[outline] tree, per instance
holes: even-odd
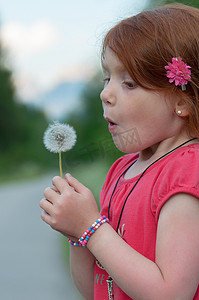
[[[34,166],[47,166],[45,165],[54,166],[55,164],[55,157],[45,150],[43,143],[43,134],[48,125],[43,113],[42,112],[29,107],[23,104],[17,99],[15,87],[13,83],[13,77],[12,70],[7,66],[6,59],[6,54],[0,44],[0,175],[7,173],[9,174],[16,170],[22,169],[24,165],[30,164],[30,168]]]
[[[19,121],[16,112],[18,108],[15,102],[15,94],[14,87],[12,81],[12,74],[10,70],[5,66],[5,61],[4,59],[5,55],[0,47],[0,142],[0,151],[6,151],[17,141],[19,132]]]
[[[154,7],[163,5],[168,4],[175,3],[173,2],[178,3],[180,3],[191,6],[198,8],[199,8],[199,1],[197,0],[174,0],[176,1],[170,0],[150,0],[149,3],[149,7]]]

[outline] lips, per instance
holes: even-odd
[[[104,116],[105,120],[109,123],[108,128],[111,133],[113,133],[116,129],[118,125],[111,119],[108,117]]]

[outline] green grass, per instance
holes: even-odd
[[[81,164],[76,167],[69,170],[70,173],[93,192],[94,195],[97,202],[99,199],[99,194],[101,190],[103,184],[106,177],[107,172],[109,168],[109,167],[104,160],[100,160],[95,162],[85,164]]]
[[[15,165],[6,167],[5,166],[1,168],[0,177],[0,184],[6,182],[19,181],[24,180],[28,180],[33,179],[37,177],[46,173],[47,173],[48,170],[45,168],[35,163],[27,162],[19,165]]]

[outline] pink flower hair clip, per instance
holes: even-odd
[[[191,70],[188,69],[192,68],[186,64],[182,61],[181,57],[176,57],[178,58],[173,57],[175,58],[172,58],[172,63],[169,62],[168,65],[165,66],[166,71],[167,69],[167,74],[165,75],[169,78],[169,82],[172,83],[175,81],[175,84],[176,86],[181,85],[182,91],[184,91],[186,90],[186,86],[188,83],[188,81],[191,81]]]

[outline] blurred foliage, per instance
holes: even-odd
[[[47,127],[48,123],[43,113],[29,106],[22,104],[16,96],[15,89],[12,78],[12,71],[6,66],[5,59],[5,54],[0,47],[0,142],[0,181],[8,179],[16,179],[23,174],[23,177],[29,177],[35,174],[54,168],[58,170],[58,156],[46,150],[43,144],[43,134]],[[73,113],[65,121],[74,127],[78,135],[77,142],[73,150],[62,154],[64,171],[78,166],[83,162],[93,162],[99,159],[105,160],[110,165],[115,159],[121,155],[114,145],[111,136],[108,131],[107,127],[107,123],[103,118],[102,104],[99,96],[102,89],[102,81],[98,73],[86,86],[82,96],[82,100],[84,109],[81,113]]]
[[[0,181],[8,178],[17,179],[22,172],[25,177],[40,173],[53,168],[58,170],[58,156],[46,150],[43,144],[43,134],[49,124],[42,112],[21,103],[17,98],[12,78],[12,72],[6,63],[6,54],[0,45]],[[82,96],[84,111],[71,114],[65,121],[74,127],[78,136],[76,145],[72,150],[63,154],[63,165],[64,171],[78,166],[84,162],[94,163],[97,160],[103,160],[108,167],[122,154],[116,148],[108,131],[107,127],[107,123],[103,118],[103,113],[100,95],[103,85],[99,72],[86,86]],[[175,2],[172,0],[149,0],[149,7],[157,6]],[[199,0],[175,0],[178,2],[197,7],[199,7]]]
[[[149,0],[149,7],[153,7],[160,6],[167,4],[176,3],[180,3],[191,6],[198,8],[199,8],[199,1],[197,0],[174,0],[176,1],[172,0]]]
[[[14,178],[16,179],[21,171],[25,172],[25,177],[32,173],[37,172],[43,167],[48,165],[50,163],[52,166],[52,160],[50,155],[46,155],[44,147],[42,147],[42,142],[43,132],[47,126],[47,122],[42,112],[30,108],[20,103],[16,96],[15,89],[12,78],[12,71],[6,66],[6,54],[0,46],[0,180],[10,178]]]

